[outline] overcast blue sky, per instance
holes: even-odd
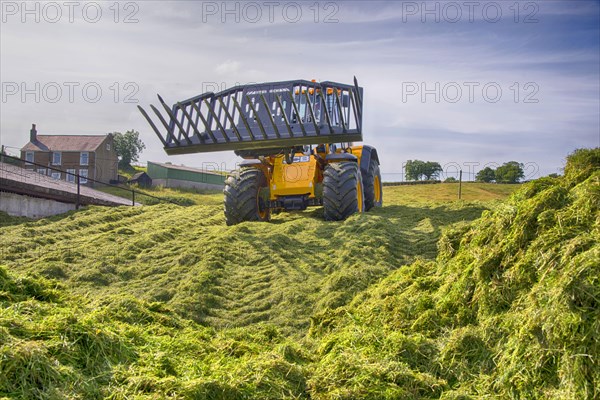
[[[37,123],[39,134],[101,134],[114,131],[138,130],[147,147],[140,161],[166,161],[200,167],[214,162],[230,170],[238,160],[232,152],[169,157],[135,106],[156,103],[156,92],[172,103],[218,87],[225,88],[240,83],[298,79],[329,80],[350,83],[355,74],[364,90],[364,141],[378,148],[384,174],[400,173],[406,159],[438,160],[450,174],[459,167],[474,172],[487,165],[515,160],[526,164],[528,178],[559,171],[567,154],[578,147],[600,147],[600,5],[599,1],[451,2],[327,2],[229,2],[148,2],[116,2],[30,3],[3,1],[0,45],[2,93],[0,123],[0,143],[19,148],[27,142],[31,123]]]

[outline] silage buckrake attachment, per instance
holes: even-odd
[[[170,107],[158,96],[163,112],[154,106],[150,105],[159,122],[155,124],[143,107],[137,106],[163,144],[168,155],[233,150],[239,155],[267,155],[283,150],[305,145],[362,141],[362,90],[354,77],[354,86],[327,81],[318,83],[304,80],[276,82],[238,86],[216,93],[209,92],[175,104]]]

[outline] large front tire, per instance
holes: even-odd
[[[323,187],[323,195],[324,219],[331,221],[338,221],[343,220],[355,213],[364,211],[363,192],[362,179],[357,162],[351,161],[348,162],[334,162],[326,165],[324,172]]]
[[[270,220],[270,211],[265,201],[265,191],[268,192],[269,186],[263,171],[257,168],[244,168],[233,172],[226,180],[224,191],[224,212],[227,226],[234,225],[246,221],[266,221]]]
[[[383,194],[381,177],[379,165],[376,160],[372,159],[370,162],[367,174],[363,179],[364,187],[364,191],[365,211],[368,211],[374,207],[381,207],[383,200]]]

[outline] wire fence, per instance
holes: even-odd
[[[128,186],[118,185],[104,182],[85,176],[48,165],[38,163],[6,154],[3,149],[0,153],[0,163],[10,164],[21,167],[34,166],[40,169],[57,172],[65,175],[66,181],[76,185],[76,198],[75,205],[77,210],[81,205],[81,186],[89,187],[87,182],[91,182],[95,186],[91,189],[97,189],[99,184],[100,187],[113,188],[109,191],[101,191],[104,193],[112,194],[124,198],[131,198],[131,206],[139,205],[136,201],[136,195],[138,200],[148,198],[154,201],[150,203],[162,202],[180,205],[178,202],[162,197],[152,195],[135,189]],[[117,193],[124,193],[122,195]]]
[[[415,182],[414,180],[408,179],[406,177],[406,172],[382,172],[382,178],[383,182],[388,183]],[[460,170],[452,168],[452,169],[444,170],[437,174],[434,180],[439,181],[444,181],[449,178],[454,178],[457,182],[460,174]],[[472,171],[463,171],[463,181],[468,182],[474,182],[476,178],[476,172]]]

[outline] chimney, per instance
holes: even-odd
[[[36,124],[32,124],[32,128],[30,131],[30,141],[31,143],[35,143],[37,140],[37,135]]]

